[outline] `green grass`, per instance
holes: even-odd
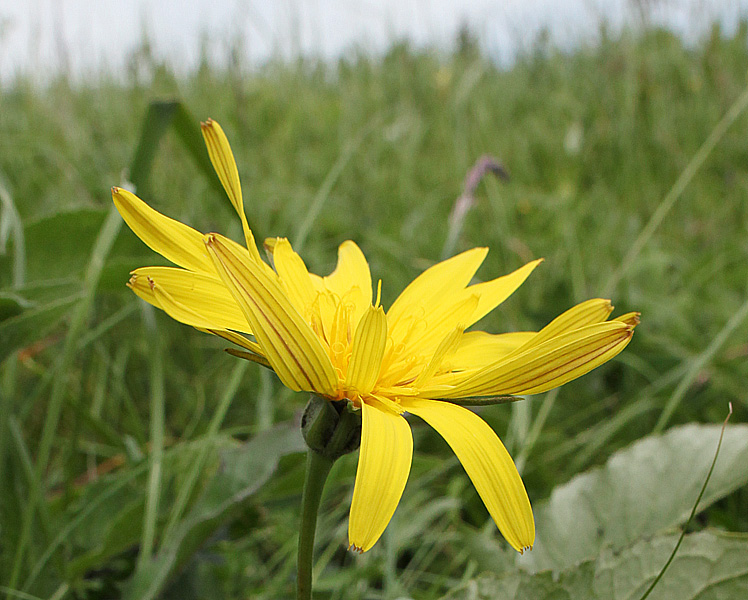
[[[491,247],[479,278],[495,277],[541,255],[546,261],[514,296],[480,325],[490,331],[539,328],[568,307],[591,296],[611,296],[619,314],[638,309],[643,317],[633,341],[619,358],[557,392],[521,404],[480,410],[514,455],[523,455],[523,478],[534,502],[548,496],[553,488],[654,431],[666,405],[676,409],[666,424],[722,422],[731,400],[736,424],[747,418],[748,326],[741,311],[748,297],[748,115],[738,114],[700,165],[691,162],[748,86],[748,32],[744,26],[731,38],[716,30],[692,49],[662,30],[603,39],[599,47],[567,54],[541,49],[501,71],[468,43],[447,57],[395,45],[381,60],[356,56],[333,65],[272,63],[254,72],[239,64],[222,72],[206,66],[181,79],[153,60],[121,82],[107,76],[75,87],[64,77],[38,89],[22,79],[0,92],[0,184],[9,200],[0,213],[7,228],[13,204],[23,226],[24,244],[13,236],[0,260],[0,316],[7,318],[34,302],[73,301],[38,318],[0,370],[0,582],[35,597],[108,598],[135,594],[134,573],[147,580],[149,557],[171,542],[178,551],[162,595],[167,598],[291,598],[304,455],[290,447],[263,487],[215,514],[206,509],[192,530],[187,517],[239,443],[296,418],[306,399],[283,389],[273,375],[219,351],[226,345],[140,305],[124,285],[129,270],[159,260],[125,228],[100,232],[111,203],[109,188],[126,180],[150,101],[179,98],[196,119],[218,119],[231,140],[243,182],[247,215],[257,237],[288,236],[315,273],[332,270],[338,243],[351,238],[362,247],[382,285],[385,307],[417,273],[440,258],[448,230],[448,215],[472,163],[486,152],[499,158],[512,175],[509,184],[486,179],[458,240],[457,248]],[[334,468],[323,503],[316,550],[319,598],[437,598],[484,570],[512,570],[513,561],[456,459],[434,431],[415,425],[416,458],[403,501],[382,542],[361,558],[345,552],[347,516],[357,458],[348,456]],[[159,144],[144,197],[156,208],[203,231],[241,232],[233,211],[172,131]],[[748,496],[743,484],[700,515],[699,525],[748,532]],[[670,193],[674,204],[623,272],[620,266]],[[690,165],[699,167],[680,194],[670,192]],[[531,429],[538,435],[533,447],[525,447]],[[155,451],[161,471],[150,466]]]

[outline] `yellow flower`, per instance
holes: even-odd
[[[181,268],[147,267],[134,270],[129,285],[138,296],[181,322],[222,337],[244,348],[242,355],[272,368],[286,387],[335,400],[348,399],[362,414],[361,446],[349,522],[349,546],[361,552],[371,548],[384,531],[402,495],[411,466],[413,443],[405,412],[420,417],[440,433],[455,452],[505,539],[519,552],[533,547],[535,530],[529,498],[514,463],[498,437],[479,416],[458,404],[466,398],[543,392],[577,378],[618,354],[628,344],[639,318],[635,312],[607,321],[612,309],[609,300],[592,299],[565,312],[540,331],[493,335],[480,331],[464,331],[514,293],[540,261],[533,261],[512,273],[484,283],[468,285],[488,252],[477,247],[433,266],[416,278],[385,313],[379,302],[380,288],[374,301],[369,265],[356,243],[347,240],[339,247],[337,268],[325,278],[310,273],[285,237],[264,242],[273,267],[262,261],[244,213],[239,176],[227,138],[217,122],[210,120],[201,126],[212,162],[242,224],[246,247],[216,233],[206,235],[161,214],[124,189],[113,188],[113,200],[127,224],[147,245]]]

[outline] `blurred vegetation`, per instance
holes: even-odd
[[[181,325],[139,303],[125,286],[129,270],[162,260],[112,219],[109,187],[126,183],[151,101],[177,99],[197,121],[216,118],[231,140],[245,191],[246,213],[257,238],[287,235],[313,272],[330,272],[339,242],[353,238],[366,253],[386,307],[414,276],[441,257],[448,230],[448,216],[470,167],[484,153],[497,157],[512,175],[507,184],[486,177],[458,239],[457,250],[486,245],[492,250],[477,276],[489,279],[542,255],[546,261],[514,296],[480,323],[488,331],[537,329],[577,302],[600,295],[611,296],[619,314],[639,309],[643,319],[629,348],[614,361],[555,392],[513,405],[479,409],[516,458],[533,501],[664,425],[722,422],[732,401],[733,423],[746,422],[748,258],[748,115],[738,114],[625,271],[622,262],[698,151],[748,86],[748,26],[727,36],[717,28],[692,48],[667,31],[602,36],[599,45],[566,54],[541,45],[505,71],[486,58],[469,35],[448,55],[396,45],[380,59],[354,54],[331,66],[305,60],[250,69],[238,59],[221,71],[206,64],[182,78],[147,54],[135,56],[124,79],[106,75],[79,85],[62,76],[41,88],[22,78],[0,91],[0,361],[0,583],[33,596],[63,598],[281,598],[293,595],[296,525],[304,462],[292,424],[306,400],[283,389],[273,375],[221,352],[226,343]],[[345,552],[346,530],[356,456],[339,461],[328,483],[318,533],[317,587],[320,598],[437,598],[483,571],[503,573],[515,564],[461,467],[443,441],[424,424],[414,423],[416,457],[403,500],[381,543],[363,557]],[[150,142],[154,161],[137,192],[155,208],[202,231],[221,231],[239,239],[240,226],[229,205],[173,128]],[[696,527],[748,532],[748,494],[744,480],[738,479],[700,515]],[[657,422],[668,404],[675,409],[668,422]],[[290,440],[282,447],[256,440]]]

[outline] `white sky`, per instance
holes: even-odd
[[[450,46],[462,24],[467,23],[493,57],[508,61],[518,48],[529,46],[542,28],[547,27],[558,44],[565,46],[594,37],[601,18],[616,27],[637,21],[636,4],[654,5],[653,20],[691,37],[700,35],[712,20],[720,20],[728,31],[734,29],[740,17],[748,18],[748,0],[320,0],[0,0],[0,82],[6,82],[19,72],[31,73],[41,81],[62,69],[76,76],[94,74],[104,67],[120,69],[146,36],[158,56],[167,59],[176,69],[188,69],[197,64],[201,40],[205,40],[212,59],[223,61],[236,40],[241,39],[250,62],[260,62],[276,54],[287,58],[301,53],[334,58],[355,45],[374,52],[384,49],[393,40],[406,37],[414,43]]]

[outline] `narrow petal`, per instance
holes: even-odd
[[[536,336],[538,332],[513,332],[501,334],[491,334],[481,331],[470,331],[463,335],[457,348],[449,359],[452,370],[480,369],[501,359]]]
[[[640,312],[631,312],[620,316],[614,319],[614,320],[622,322],[630,325],[634,327],[640,323]]]
[[[410,471],[413,449],[413,442],[410,427],[403,417],[385,408],[375,400],[368,399],[362,406],[362,437],[349,521],[349,543],[351,548],[360,552],[368,551],[380,537],[390,520],[402,495]]]
[[[461,381],[450,389],[423,389],[421,396],[455,398],[471,396],[488,396],[510,394],[534,394],[552,389],[579,377],[614,357],[628,344],[633,334],[633,326],[617,321],[608,321],[587,326],[561,335],[518,355],[502,360]]]
[[[613,310],[610,300],[597,298],[585,301],[562,313],[523,345],[515,349],[512,354],[519,354],[562,334],[593,324],[604,322]]]
[[[201,123],[201,129],[212,164],[227,194],[241,221],[248,250],[253,260],[260,262],[261,260],[252,231],[249,227],[244,210],[241,185],[235,159],[226,135],[218,123],[209,118],[205,123]]]
[[[360,295],[349,295],[349,299],[356,304],[353,313],[353,324],[357,323],[372,302],[372,286],[370,270],[365,257],[360,249],[354,242],[349,240],[342,243],[338,249],[338,260],[336,268],[330,275],[323,278],[322,280],[326,289],[341,298],[354,288],[360,289]]]
[[[454,451],[474,485],[494,521],[511,546],[521,553],[534,545],[535,529],[531,506],[523,483],[509,454],[493,430],[479,417],[468,409],[449,403],[423,399],[408,399],[403,399],[403,408],[423,419],[441,435]]]
[[[408,357],[423,356],[426,361],[430,359],[440,342],[459,325],[464,326],[470,319],[478,303],[478,297],[473,295],[465,296],[460,294],[441,302],[423,316],[418,313],[405,317],[399,321],[401,325],[396,332],[391,333],[393,353],[392,360],[400,356]]]
[[[129,227],[146,245],[172,262],[180,266],[193,271],[211,273],[215,272],[212,261],[205,248],[203,241],[203,234],[154,210],[132,193],[122,188],[112,187],[112,196],[118,211]]]
[[[346,377],[346,388],[364,395],[370,394],[376,384],[379,374],[385,349],[387,334],[387,323],[385,314],[382,308],[371,306],[361,319],[354,335],[351,352],[351,356]]]
[[[465,326],[468,327],[493,310],[516,291],[543,259],[538,259],[528,263],[511,273],[487,282],[476,284],[466,288],[465,293],[476,294],[479,298],[479,303],[471,319]]]
[[[259,344],[238,333],[228,330],[203,329],[203,331],[217,336],[248,350],[253,353],[261,357],[265,356],[263,351]],[[265,361],[269,367],[269,362]]]
[[[178,305],[191,309],[191,314],[199,316],[199,321],[189,321],[172,314],[175,319],[195,327],[217,329],[231,329],[246,333],[251,333],[249,324],[241,309],[228,289],[218,276],[192,272],[182,269],[166,267],[145,267],[134,270],[128,285],[142,298],[150,302],[148,296],[154,293],[150,281],[167,293]]]
[[[217,328],[216,320],[206,315],[198,309],[192,306],[183,304],[174,298],[163,286],[159,285],[152,279],[147,279],[147,285],[149,285],[152,293],[157,302],[157,306],[166,312],[169,316],[175,320],[192,326],[202,330]],[[132,283],[131,278],[130,287],[135,287]],[[136,281],[136,285],[140,286],[140,283]]]
[[[420,387],[432,377],[441,367],[446,357],[452,354],[459,344],[461,337],[463,336],[464,326],[460,324],[444,337],[435,351],[429,362],[419,374],[411,385],[416,388]]]
[[[324,396],[335,396],[337,392],[337,376],[328,356],[314,332],[295,309],[278,281],[269,275],[261,266],[250,260],[244,260],[217,234],[208,234],[204,241],[214,259],[216,268],[242,309],[256,338],[273,368],[286,386],[295,391],[313,391]]]
[[[317,293],[314,288],[307,269],[302,258],[294,251],[286,238],[277,238],[274,245],[273,256],[275,268],[282,282],[288,293],[288,297],[301,315],[305,315],[308,309],[315,300]]]
[[[488,248],[474,248],[437,264],[425,271],[410,283],[395,301],[387,313],[388,325],[391,331],[395,331],[400,326],[399,322],[403,317],[432,310],[440,302],[446,300],[454,300],[454,295],[465,288],[485,258]]]

